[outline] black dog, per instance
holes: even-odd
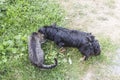
[[[53,41],[60,47],[75,47],[79,49],[82,54],[83,55],[85,56],[84,60],[87,60],[90,55],[95,55],[95,56],[100,54],[101,51],[99,43],[97,40],[95,40],[94,36],[90,33],[83,32],[75,30],[70,30],[65,28],[57,27],[55,24],[50,26],[45,26],[37,31],[45,35],[45,38]]]

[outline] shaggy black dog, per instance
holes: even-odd
[[[83,55],[85,56],[84,60],[87,60],[90,55],[95,55],[95,56],[100,54],[101,51],[99,43],[91,33],[88,33],[75,30],[71,30],[64,28],[58,27],[54,24],[55,25],[48,26],[44,26],[44,27],[39,29],[38,32],[39,32],[45,35],[45,38],[53,41],[60,47],[75,47],[79,49],[79,50],[82,54]]]

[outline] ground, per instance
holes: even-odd
[[[97,36],[97,37],[100,36],[108,37],[111,41],[111,42],[116,44],[116,46],[119,46],[120,42],[120,15],[119,17],[120,11],[120,1],[118,0],[83,0],[60,0],[59,3],[67,13],[66,20],[67,21],[69,22],[67,24],[66,22],[66,26],[72,29],[78,29],[93,33],[93,34]],[[118,47],[114,53],[106,52],[104,53],[107,55],[109,55],[109,57],[112,57],[110,61],[111,61],[112,64],[110,65],[109,63],[109,65],[105,63],[106,64],[98,64],[97,66],[91,65],[87,71],[85,71],[85,73],[82,77],[82,79],[80,75],[79,80],[119,80],[120,78],[120,65],[119,60],[120,54],[120,50]],[[78,75],[79,77],[79,74],[75,74]]]
[[[118,0],[1,0],[0,3],[0,12],[1,10],[0,17],[0,52],[0,80],[119,80],[120,78],[120,41],[120,15],[119,17],[120,11],[120,1]],[[27,45],[28,41],[28,36],[34,31],[36,31],[44,25],[49,25],[55,22],[60,26],[70,29],[81,30],[81,31],[90,32],[94,35],[95,35],[98,40],[100,43],[101,49],[102,51],[100,55],[95,57],[91,57],[86,61],[81,61],[82,56],[78,50],[74,48],[67,48],[65,53],[59,53],[59,49],[54,42],[50,41],[48,41],[44,44],[42,46],[43,51],[44,49],[45,57],[45,62],[46,64],[50,64],[54,62],[54,60],[53,60],[57,53],[61,54],[57,57],[58,61],[58,65],[56,68],[49,70],[41,70],[40,68],[33,66],[28,58],[28,49]]]

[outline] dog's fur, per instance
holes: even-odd
[[[53,41],[60,47],[75,47],[79,49],[79,50],[82,54],[83,55],[85,56],[84,60],[87,60],[90,55],[95,55],[95,56],[100,54],[101,51],[99,43],[91,33],[88,33],[75,30],[70,30],[65,28],[59,27],[58,27],[54,24],[50,26],[44,26],[44,27],[39,29],[38,32],[39,32],[45,35],[45,38]]]
[[[37,66],[44,69],[49,69],[53,68],[57,66],[57,61],[55,57],[55,63],[50,65],[45,65],[44,62],[44,53],[42,49],[41,50],[41,45],[45,40],[43,36],[44,35],[36,32],[33,32],[29,37],[28,39],[29,43],[28,41],[28,46],[29,58],[32,63]]]

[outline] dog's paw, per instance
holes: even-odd
[[[84,57],[80,58],[80,62],[85,60],[85,56],[82,56]]]
[[[72,61],[70,57],[69,58],[68,60],[69,64],[72,64]]]

